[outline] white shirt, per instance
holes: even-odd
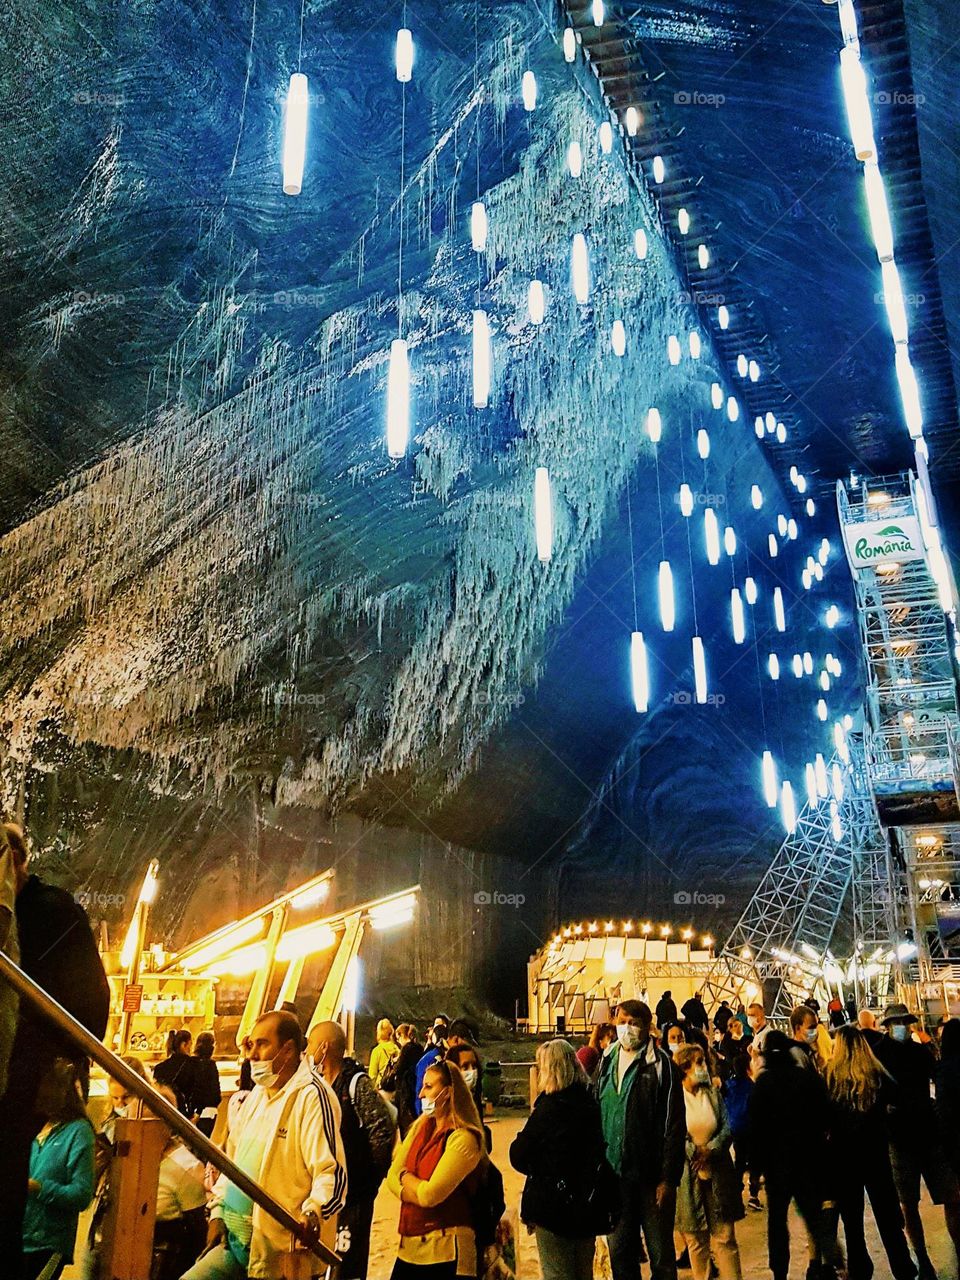
[[[709,1090],[703,1087],[692,1093],[684,1087],[683,1091],[686,1113],[686,1125],[688,1133],[695,1146],[704,1146],[715,1136],[717,1129],[717,1118],[712,1103]]]
[[[179,1146],[162,1158],[159,1173],[156,1213],[157,1221],[167,1221],[177,1219],[187,1212],[205,1206],[206,1199],[203,1182],[204,1166],[185,1146]]]

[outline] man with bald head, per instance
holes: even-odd
[[[254,1087],[239,1113],[236,1130],[230,1133],[228,1152],[236,1164],[296,1218],[309,1234],[331,1240],[334,1232],[322,1230],[326,1223],[333,1227],[346,1198],[347,1178],[340,1132],[340,1111],[334,1092],[302,1058],[303,1034],[295,1014],[277,1009],[262,1016],[252,1029],[250,1061]],[[221,1174],[213,1190],[206,1250],[183,1280],[279,1280],[290,1243],[290,1235]]]
[[[871,1049],[875,1049],[878,1043],[883,1040],[883,1033],[878,1030],[876,1016],[873,1012],[867,1009],[862,1009],[858,1016],[858,1026]]]
[[[306,1056],[314,1071],[334,1092],[340,1105],[340,1129],[346,1160],[348,1187],[346,1202],[340,1217],[338,1248],[342,1260],[338,1280],[366,1280],[369,1256],[371,1227],[376,1195],[390,1164],[394,1140],[394,1122],[390,1111],[361,1064],[346,1055],[346,1037],[340,1024],[327,1020],[312,1027],[308,1036]]]

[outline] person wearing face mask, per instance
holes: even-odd
[[[453,1280],[457,1277],[476,1277],[478,1270],[472,1194],[487,1160],[479,1116],[469,1091],[457,1066],[441,1060],[427,1067],[421,1088],[421,1114],[397,1149],[387,1177],[387,1185],[400,1201],[399,1249],[392,1273],[393,1280]]]
[[[875,1045],[874,1054],[899,1087],[897,1103],[888,1116],[889,1149],[894,1180],[905,1220],[907,1236],[914,1250],[920,1270],[920,1280],[932,1280],[937,1273],[929,1257],[919,1207],[921,1178],[925,1184],[934,1203],[943,1205],[947,1227],[956,1251],[960,1252],[960,1182],[947,1157],[931,1093],[936,1064],[928,1050],[911,1038],[911,1028],[919,1020],[904,1004],[891,1004],[885,1009],[882,1022],[887,1034]]]
[[[680,1048],[686,1044],[686,1039],[684,1029],[678,1022],[662,1028],[662,1046],[671,1056],[675,1055]]]
[[[341,1113],[340,1128],[347,1170],[347,1196],[339,1221],[338,1242],[342,1260],[337,1280],[366,1280],[370,1246],[370,1235],[376,1195],[389,1167],[395,1136],[394,1124],[388,1108],[361,1064],[346,1054],[346,1037],[340,1024],[328,1020],[312,1027],[308,1035],[306,1058],[337,1096]]]
[[[823,1067],[818,1050],[817,1014],[807,1006],[801,1005],[792,1010],[790,1016],[790,1024],[793,1043],[792,1051],[799,1065],[818,1071]]]
[[[334,1225],[347,1195],[347,1177],[340,1128],[340,1106],[331,1088],[306,1060],[302,1060],[303,1036],[296,1015],[276,1009],[262,1016],[252,1029],[250,1062],[254,1089],[240,1111],[236,1130],[230,1136],[227,1154],[310,1232],[319,1238],[322,1227]],[[221,1174],[213,1189],[205,1251],[183,1280],[279,1280],[290,1243],[290,1235]]]
[[[620,1178],[621,1218],[609,1240],[613,1280],[639,1280],[641,1251],[644,1240],[650,1260],[652,1280],[676,1280],[676,1262],[673,1240],[675,1199],[684,1164],[684,1108],[680,1078],[669,1054],[657,1048],[651,1037],[652,1014],[643,1001],[629,1000],[620,1003],[616,1015],[617,1041],[604,1054],[594,1091],[599,1101],[608,1161]]]
[[[676,1227],[686,1242],[694,1280],[709,1280],[711,1251],[716,1262],[720,1280],[741,1280],[741,1265],[734,1224],[744,1216],[741,1194],[730,1153],[731,1133],[725,1107],[719,1091],[713,1086],[704,1054],[698,1046],[688,1045],[676,1052],[675,1061],[682,1078],[686,1129],[685,1162],[677,1199]]]
[[[765,1038],[771,1028],[766,1019],[763,1005],[757,1002],[752,1002],[747,1007],[747,1021],[752,1037],[748,1050],[751,1060],[751,1069],[754,1076],[758,1075],[763,1068],[763,1051]]]

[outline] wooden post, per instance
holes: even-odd
[[[116,1122],[116,1150],[110,1165],[110,1202],[105,1221],[101,1257],[101,1274],[113,1280],[140,1280],[150,1274],[154,1231],[159,1169],[163,1151],[169,1138],[169,1130],[162,1121],[152,1118],[133,1119],[119,1118]]]

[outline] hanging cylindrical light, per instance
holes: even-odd
[[[638,133],[641,120],[640,115],[636,107],[632,106],[627,109],[625,116],[625,123],[628,136],[635,137]]]
[[[634,631],[631,637],[631,671],[633,695],[636,709],[639,714],[647,711],[649,702],[649,679],[647,653],[643,633]]]
[[[765,423],[767,431],[772,434],[776,429],[776,419],[772,411],[768,411],[765,416]]]
[[[613,147],[614,136],[612,126],[609,120],[605,120],[600,125],[598,133],[600,147],[603,154],[611,154]]]
[[[726,305],[722,304],[717,308],[717,316],[719,328],[725,331],[729,327],[730,316],[729,309]]]
[[[667,351],[669,363],[673,366],[679,365],[682,354],[679,339],[676,335],[669,335],[667,345]]]
[[[398,338],[392,341],[388,377],[387,439],[388,456],[397,460],[405,455],[409,438],[409,417],[410,395],[408,350],[406,341]]]
[[[635,231],[634,238],[634,247],[637,258],[641,260],[646,258],[648,251],[648,240],[647,235],[644,229],[639,228]]]
[[[700,428],[697,434],[697,450],[701,459],[705,460],[709,457],[710,451],[710,441],[708,432],[704,428]]]
[[[484,252],[486,248],[488,231],[488,219],[484,203],[476,200],[471,207],[471,236],[473,249],[477,252]]]
[[[801,576],[802,584],[805,590],[809,590],[812,586],[813,576],[812,571],[808,568],[804,568]]]
[[[864,180],[867,206],[877,254],[881,262],[892,259],[894,255],[894,240],[884,182],[877,163],[873,161],[864,165]]]
[[[780,665],[777,653],[770,653],[768,659],[768,672],[771,679],[775,681],[779,680],[780,674]]]
[[[589,255],[585,236],[581,233],[576,233],[573,238],[571,265],[572,282],[574,294],[580,305],[588,302],[590,286]]]
[[[825,612],[824,619],[825,623],[828,628],[833,629],[838,623],[840,616],[839,608],[835,605],[830,605]]]
[[[738,421],[740,414],[740,408],[738,400],[733,396],[729,396],[727,400],[727,414],[728,420],[732,423]]]
[[[695,360],[700,358],[702,348],[700,335],[698,331],[693,330],[689,332],[688,341],[689,349],[691,358]]]
[[[815,514],[816,508],[813,498],[808,498],[806,502],[805,508],[807,516],[812,518]]]
[[[697,703],[702,704],[706,703],[708,695],[707,675],[703,642],[700,636],[693,636],[692,641],[692,646],[695,686],[695,695]]]
[[[756,416],[754,425],[755,433],[758,439],[762,439],[764,435],[764,425],[762,416]]]
[[[876,159],[876,151],[866,75],[857,50],[848,44],[840,52],[841,77],[851,137],[857,158],[862,161]]]
[[[605,9],[604,0],[592,0],[592,14],[594,25],[598,27],[602,26],[605,20]]]
[[[535,74],[531,69],[524,72],[522,79],[522,95],[524,107],[527,112],[533,112],[537,107],[538,87]]]
[[[735,587],[731,589],[731,620],[733,636],[735,643],[742,644],[745,638],[745,620],[743,603],[739,589]]]
[[[301,193],[305,161],[309,97],[307,76],[296,71],[290,77],[285,107],[283,154],[283,194],[294,196]]]
[[[652,166],[653,180],[659,184],[663,182],[665,178],[665,165],[662,156],[658,155],[653,157]]]
[[[812,808],[818,807],[819,799],[816,772],[813,764],[808,762],[805,766],[805,785],[808,805]]]
[[[834,798],[838,804],[842,802],[844,791],[844,783],[843,772],[839,764],[835,762],[832,767],[831,774],[831,787]]]
[[[768,553],[772,559],[778,555],[778,546],[777,539],[774,533],[771,532],[768,536]]]
[[[786,426],[782,422],[778,422],[776,429],[776,437],[779,443],[785,443],[787,436]]]
[[[678,228],[681,235],[686,235],[690,227],[690,217],[688,212],[685,208],[681,207],[678,212]]]
[[[828,794],[828,781],[826,765],[824,757],[822,753],[818,753],[815,758],[814,768],[816,777],[816,782],[819,798],[826,798]]]
[[[819,680],[820,688],[825,692],[829,691],[831,686],[830,673],[826,670],[820,671]]]
[[[662,434],[662,422],[659,410],[655,407],[649,407],[646,418],[646,431],[651,442],[655,444],[660,441]]]
[[[719,410],[723,404],[723,392],[719,383],[715,382],[711,384],[711,403],[713,408]]]
[[[570,176],[576,179],[580,178],[582,172],[583,162],[583,157],[581,145],[576,139],[570,142],[567,151],[567,165]]]
[[[748,371],[748,361],[746,355],[740,352],[737,357],[736,365],[738,375],[742,378],[746,378]]]
[[[688,483],[682,483],[679,492],[679,503],[681,514],[685,517],[689,517],[692,513],[694,506],[694,499],[692,491]]]
[[[801,654],[795,653],[792,660],[792,668],[794,676],[799,679],[804,675]]]
[[[761,509],[763,502],[763,496],[759,484],[753,484],[751,490],[751,504],[755,510]]]
[[[552,557],[554,533],[554,525],[551,486],[548,469],[541,466],[535,470],[534,498],[535,533],[538,558],[541,562],[548,562]]]
[[[789,540],[796,540],[798,533],[798,528],[796,520],[791,517],[787,522],[787,536]]]
[[[911,438],[918,439],[923,435],[923,414],[917,378],[906,346],[897,346],[895,354],[895,367],[900,391],[904,417]]]
[[[805,651],[802,656],[802,661],[804,674],[808,675],[812,675],[813,671],[813,660],[812,655],[809,651]]]
[[[745,579],[744,586],[744,597],[748,605],[753,606],[756,602],[758,595],[757,586],[755,580],[751,575]]]
[[[473,311],[473,397],[474,407],[480,409],[488,406],[490,396],[492,363],[491,336],[488,318],[485,310],[477,309]]]
[[[698,265],[701,271],[706,271],[710,263],[710,254],[707,244],[701,243],[698,247]]]
[[[541,325],[545,317],[545,307],[546,303],[543,283],[538,280],[532,280],[529,286],[528,293],[528,313],[530,321],[535,325]]]
[[[414,64],[415,52],[412,32],[406,28],[401,28],[397,34],[395,54],[396,77],[399,82],[404,83],[411,81]]]
[[[658,576],[658,591],[659,607],[662,627],[665,632],[672,632],[675,624],[675,606],[674,587],[671,566],[667,560],[662,560],[659,565]]]
[[[782,513],[778,513],[777,518],[777,529],[780,536],[782,537],[787,534],[787,519],[786,515]]]
[[[884,303],[894,344],[906,345],[909,335],[909,328],[902,283],[897,265],[893,260],[881,262],[881,271]]]
[[[830,554],[831,548],[829,540],[827,538],[823,538],[818,552],[818,560],[821,565],[825,565]]]
[[[568,63],[572,63],[576,60],[577,44],[576,34],[573,28],[568,26],[564,29],[563,40],[563,50],[565,59]]]
[[[724,550],[728,557],[736,556],[737,542],[735,531],[732,526],[726,526],[724,530],[723,541]]]
[[[773,597],[773,604],[775,625],[777,631],[783,633],[786,629],[786,620],[782,589],[778,586],[774,588]]]
[[[796,828],[797,820],[796,807],[792,785],[789,781],[784,780],[781,786],[780,809],[784,828],[788,835],[793,834]]]
[[[626,333],[623,321],[618,319],[613,322],[611,333],[611,344],[614,354],[618,357],[623,357],[626,350]]]
[[[716,514],[712,508],[707,507],[704,512],[704,532],[707,557],[710,564],[715,565],[719,563],[720,551],[719,529]]]
[[[822,699],[819,699],[816,704],[816,710],[817,718],[822,722],[826,721],[828,714],[828,710],[826,702]]]
[[[779,788],[776,763],[770,750],[764,750],[762,758],[762,765],[761,769],[764,794],[767,805],[771,808],[776,807]]]

